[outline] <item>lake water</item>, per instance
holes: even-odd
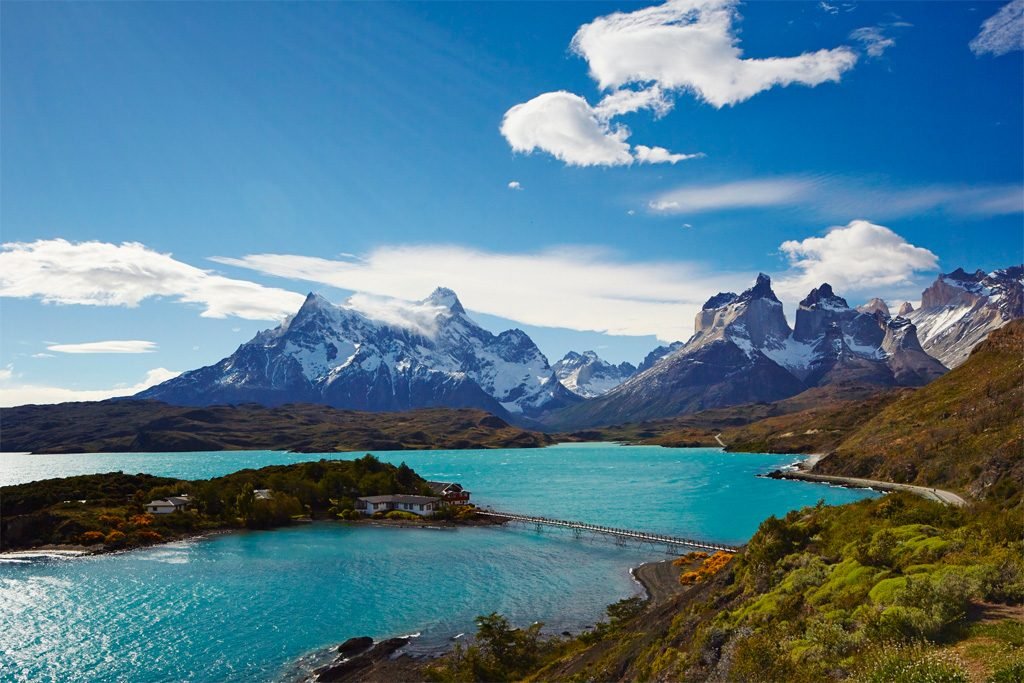
[[[472,632],[475,615],[498,611],[519,625],[542,620],[549,631],[576,630],[601,618],[607,604],[640,592],[628,570],[643,562],[666,558],[663,549],[619,547],[607,542],[530,528],[463,528],[441,531],[356,527],[326,522],[274,531],[234,533],[120,554],[66,560],[0,561],[0,679],[20,681],[253,681],[286,678],[298,659],[357,635],[383,637],[420,632],[415,644],[419,650],[438,649],[459,633]],[[424,477],[459,481],[473,491],[474,502],[502,509],[739,544],[748,539],[763,518],[824,500],[831,504],[850,502],[875,493],[754,476],[793,462],[794,456],[724,453],[716,449],[673,449],[603,444],[576,444],[525,450],[378,452],[382,461],[406,462]],[[207,478],[249,467],[329,458],[348,459],[354,454],[311,455],[274,452],[219,452],[211,453],[44,455],[0,454],[0,486],[49,477],[120,470],[186,478]]]

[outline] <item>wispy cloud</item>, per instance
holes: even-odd
[[[92,342],[65,344],[54,344],[47,346],[47,350],[67,354],[133,354],[150,353],[157,350],[157,344],[151,341],[133,340],[109,340]]]
[[[794,207],[808,210],[816,216],[829,220],[856,215],[867,215],[876,218],[892,219],[936,210],[959,216],[985,216],[1006,215],[1024,212],[1024,186],[1016,184],[966,185],[940,184],[898,187],[888,183],[830,176],[791,176],[778,178],[754,179],[715,184],[691,184],[658,194],[648,202],[649,209],[655,213],[685,215],[705,212],[773,207]]]
[[[861,43],[867,55],[873,58],[878,58],[882,56],[887,49],[895,45],[895,40],[889,36],[885,34],[882,28],[878,26],[870,26],[856,29],[850,33],[850,38]]]
[[[789,205],[802,201],[813,189],[814,181],[797,178],[781,178],[777,179],[758,179],[716,184],[700,184],[684,186],[659,195],[649,203],[649,209],[659,213],[682,214],[693,214],[717,210]]]
[[[1001,56],[1013,51],[1024,50],[1024,0],[1014,0],[1001,8],[995,15],[983,22],[979,33],[969,44],[971,51],[978,56],[989,54],[996,56]]]
[[[255,320],[278,320],[301,306],[303,296],[297,293],[225,277],[187,264],[135,242],[116,244],[95,241],[73,243],[60,238],[26,243],[5,243],[0,248],[0,296],[18,298],[37,298],[46,303],[75,305],[136,307],[146,299],[164,297],[202,307],[201,316],[212,318],[236,317]]]
[[[508,183],[507,186],[509,189],[518,191],[524,189],[519,181],[513,180]]]
[[[141,381],[131,386],[120,386],[98,389],[80,389],[46,385],[18,383],[13,376],[12,368],[8,367],[6,374],[0,370],[0,407],[6,407],[30,404],[49,404],[76,401],[98,401],[116,397],[129,396],[174,377],[181,373],[161,368],[150,369]]]
[[[441,284],[453,288],[468,309],[533,325],[630,335],[655,335],[667,341],[690,337],[692,318],[711,293],[746,285],[750,275],[718,272],[691,262],[628,262],[611,252],[580,246],[567,246],[534,253],[502,253],[456,246],[382,246],[360,260],[338,260],[287,254],[258,254],[237,258],[215,257],[216,262],[250,269],[267,274],[389,297],[418,300]]]
[[[788,261],[789,269],[776,279],[776,288],[783,300],[798,301],[812,288],[828,281],[841,295],[879,296],[892,300],[900,295],[919,294],[921,285],[917,278],[920,273],[936,271],[938,264],[938,257],[927,249],[913,245],[889,228],[862,220],[855,220],[843,226],[832,227],[824,235],[783,242],[780,246],[780,251]]]

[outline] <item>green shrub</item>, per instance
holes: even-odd
[[[396,510],[385,513],[384,518],[392,520],[399,520],[418,521],[422,518],[415,514],[406,511]]]
[[[1024,660],[1021,660],[995,671],[992,676],[988,678],[987,683],[1019,683],[1024,680]]]
[[[856,680],[862,683],[969,683],[969,679],[959,661],[954,657],[940,652],[930,651],[919,645],[899,647],[887,647],[864,658],[869,664]]]

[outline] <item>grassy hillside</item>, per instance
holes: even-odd
[[[140,451],[161,452],[208,450],[288,450],[298,452],[328,452],[377,450],[497,448],[536,447],[551,443],[550,437],[508,425],[501,419],[480,410],[435,408],[396,413],[374,413],[340,410],[320,405],[291,405],[269,408],[253,404],[197,408],[174,406],[155,401],[105,401],[51,405],[32,405],[0,410],[0,450],[11,452],[63,453]]]
[[[820,462],[816,470],[822,473],[873,478],[958,490],[972,496],[1004,501],[1020,501],[1024,485],[1024,320],[1016,320],[994,332],[974,350],[967,362],[932,383],[914,391],[902,393],[835,447],[834,453]]]
[[[915,683],[1022,680],[1024,665],[1024,544],[1020,537],[1021,514],[980,503],[968,509],[953,509],[901,493],[839,507],[817,506],[766,520],[743,552],[726,564],[711,556],[696,575],[680,568],[681,578],[694,586],[671,601],[641,606],[629,601],[609,608],[609,621],[577,638],[537,641],[534,628],[508,632],[492,617],[483,618],[476,644],[427,667],[425,674],[438,681],[504,680],[699,681],[789,682],[794,683],[840,680]]]

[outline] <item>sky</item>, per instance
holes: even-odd
[[[453,288],[476,321],[495,332],[515,326],[527,331],[552,362],[570,350],[593,349],[609,360],[638,362],[656,345],[691,335],[694,314],[711,294],[750,287],[758,272],[769,273],[789,315],[808,290],[826,280],[854,305],[876,296],[891,302],[914,301],[939,272],[998,268],[1024,262],[1024,2],[750,2],[679,0],[666,3],[1,3],[0,21],[0,405],[94,399],[132,393],[182,371],[213,363],[298,308],[309,290],[340,303],[355,292],[417,300],[441,285]]]

